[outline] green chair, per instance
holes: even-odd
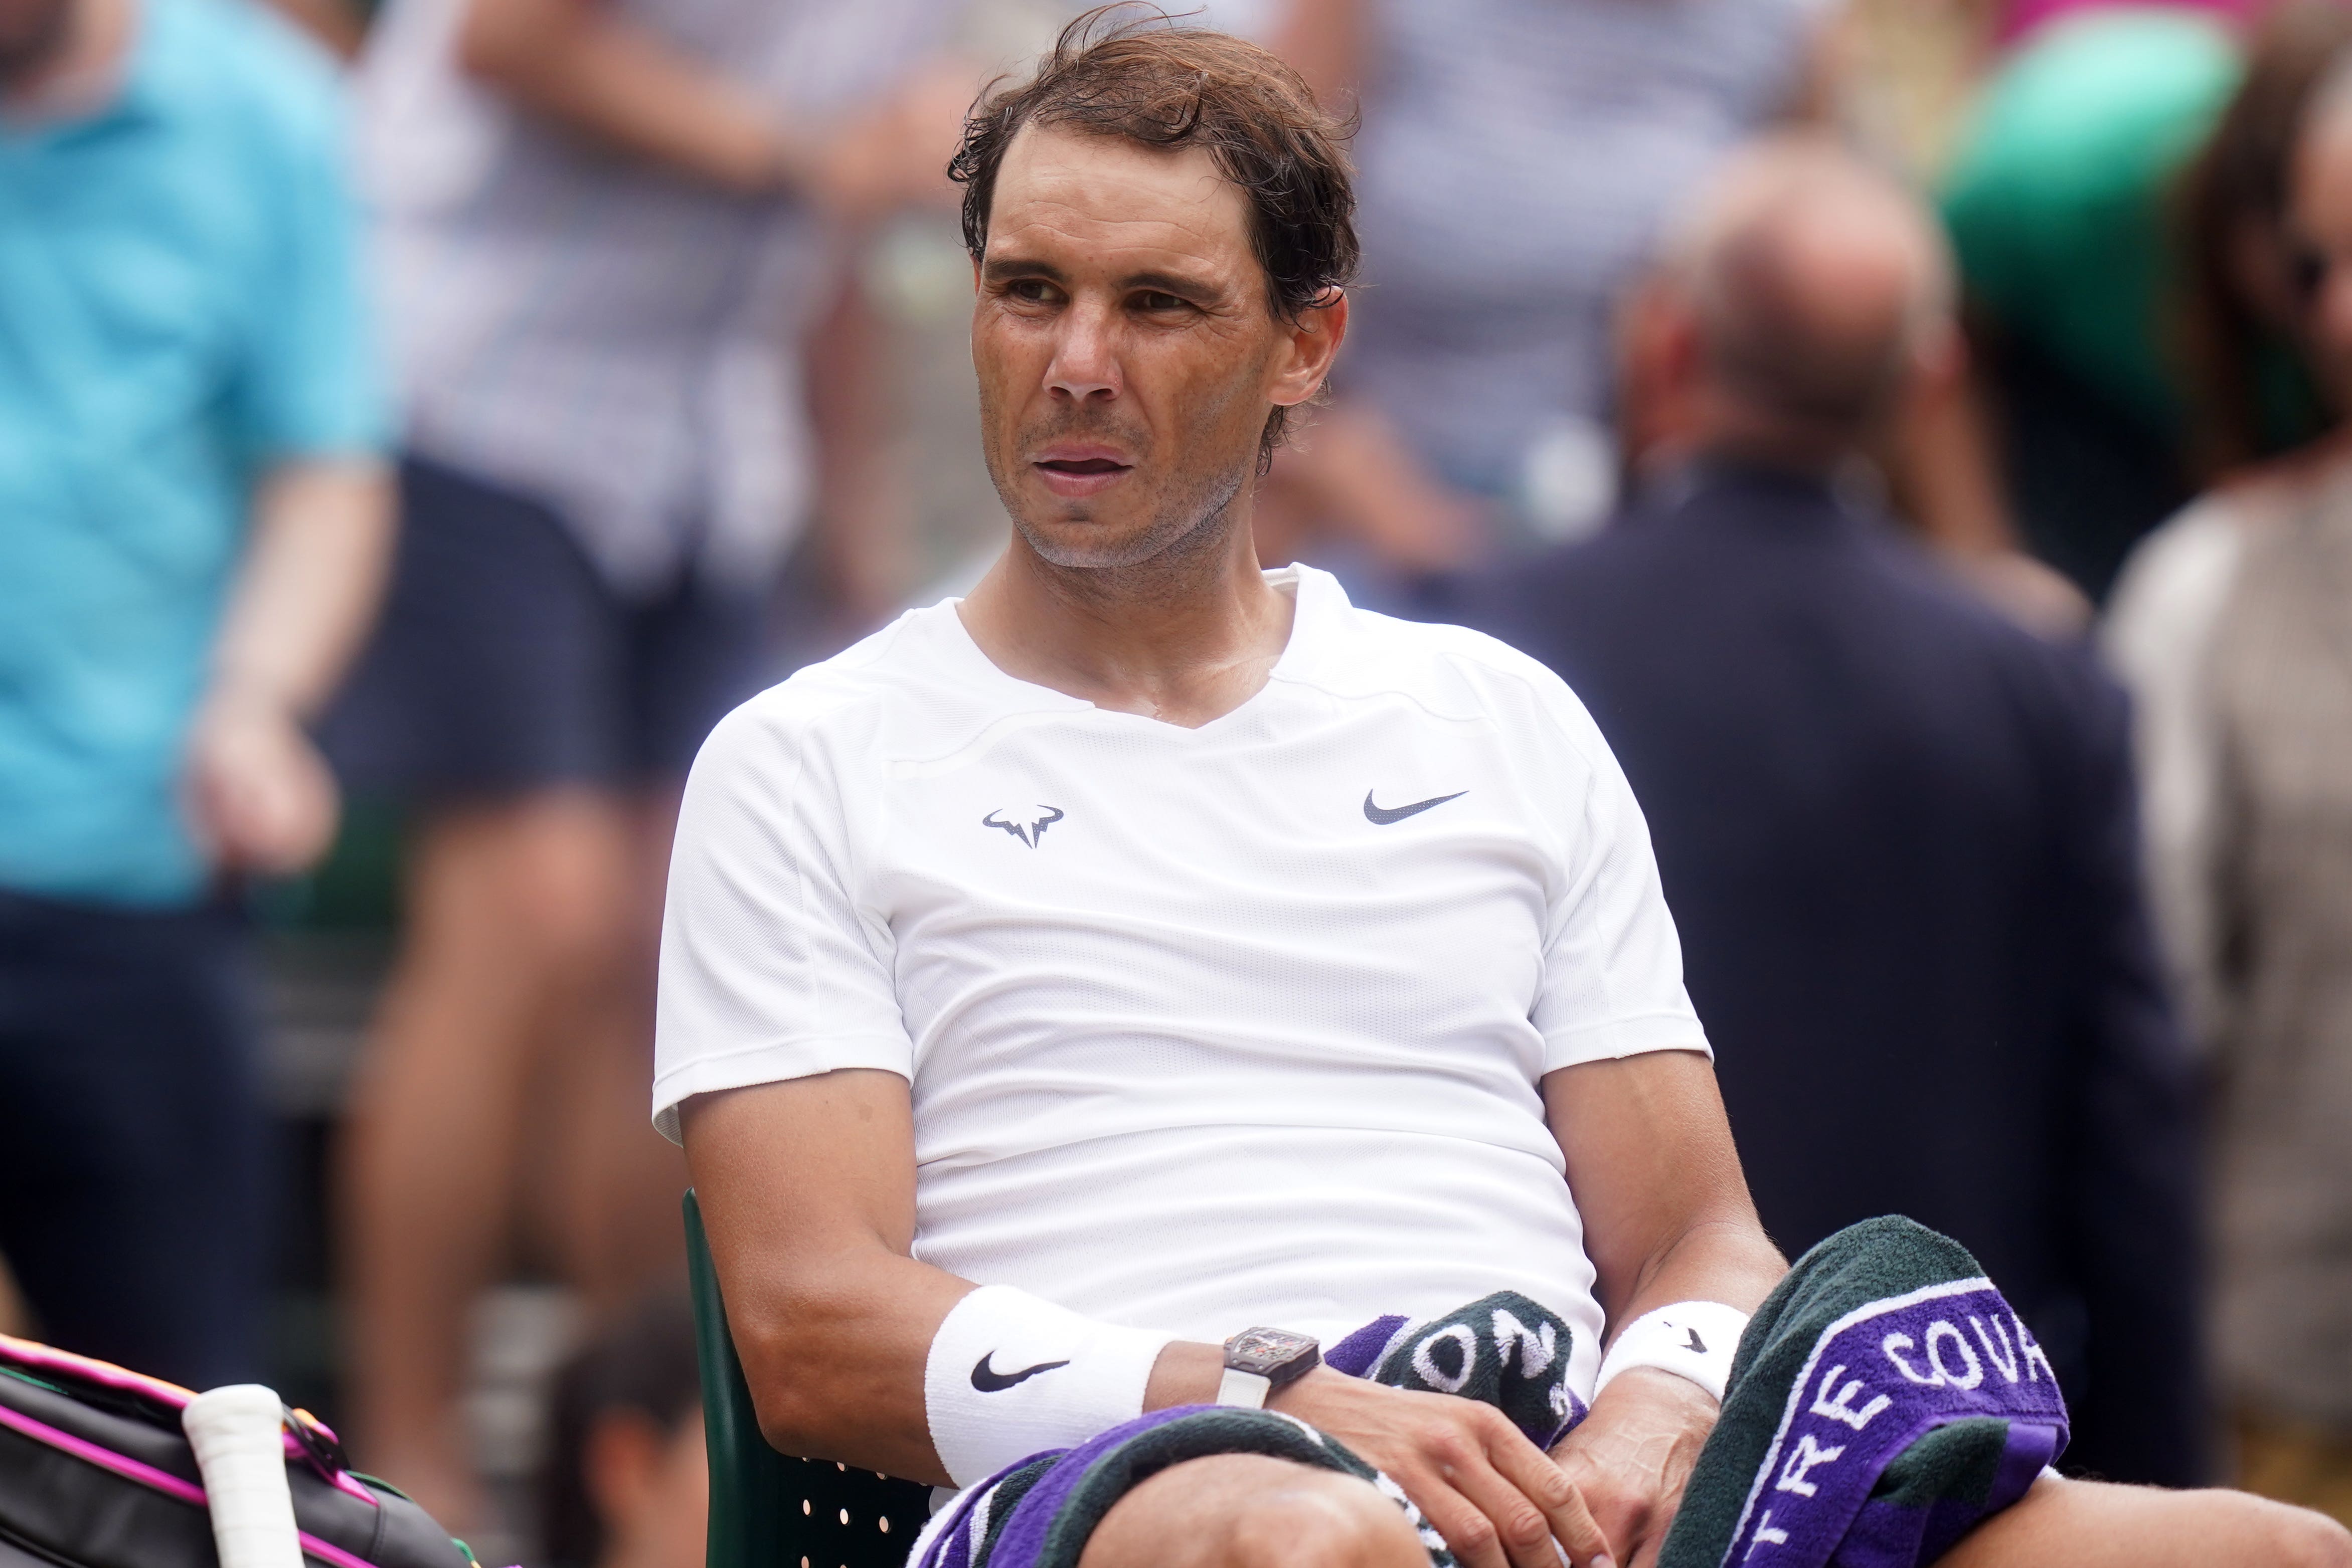
[[[770,1447],[762,1435],[742,1367],[734,1348],[696,1196],[690,1189],[683,1200],[710,1477],[706,1568],[901,1568],[929,1511],[929,1487],[836,1463],[789,1457]]]

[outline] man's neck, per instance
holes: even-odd
[[[134,19],[133,0],[72,0],[55,50],[0,78],[0,121],[22,124],[72,119],[97,111],[120,91],[130,52]]]
[[[962,623],[983,653],[1006,674],[1118,711],[1136,713],[1185,727],[1198,727],[1238,707],[1263,688],[1290,637],[1296,600],[1267,582],[1258,563],[1246,517],[1247,493],[1236,500],[1237,516],[1212,538],[1185,541],[1143,564],[1114,569],[1061,568],[1041,558],[1017,531],[1005,553],[959,608]]]

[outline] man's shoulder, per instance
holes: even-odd
[[[952,601],[909,611],[834,656],[805,666],[740,705],[719,727],[730,747],[831,747],[871,759],[951,753],[971,742],[1008,711],[1008,695],[1034,690],[972,666],[982,656],[961,638]]]
[[[227,130],[245,151],[260,154],[340,161],[343,95],[340,73],[324,50],[279,15],[253,0],[154,0],[150,25],[155,28],[153,85],[177,114]]]
[[[1331,644],[1301,678],[1341,700],[1392,695],[1443,718],[1495,724],[1507,734],[1554,733],[1564,737],[1581,752],[1599,738],[1583,705],[1563,678],[1546,664],[1483,630],[1449,620],[1408,620],[1350,605]]]

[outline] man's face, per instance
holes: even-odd
[[[1247,200],[1198,148],[1164,152],[1113,138],[1029,126],[1015,136],[997,175],[986,251],[978,267],[972,346],[980,389],[985,455],[997,489],[1024,538],[1043,559],[1067,568],[1116,568],[1150,560],[1217,519],[1253,475],[1261,432],[1275,402],[1297,402],[1312,392],[1344,319],[1344,304],[1313,333],[1275,319],[1248,236]]]
[[[61,53],[69,39],[76,0],[0,0],[0,89],[37,72]]]

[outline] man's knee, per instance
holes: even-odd
[[[1288,1485],[1255,1494],[1237,1514],[1224,1568],[1426,1568],[1428,1556],[1399,1507],[1367,1483],[1342,1474],[1292,1466],[1299,1473]]]
[[[435,934],[480,953],[495,949],[503,964],[521,966],[535,978],[566,987],[593,986],[626,967],[645,920],[636,908],[627,819],[620,802],[576,792],[548,795],[453,812],[429,829],[418,917],[442,928]]]
[[[1259,1455],[1225,1455],[1187,1461],[1153,1477],[1123,1498],[1097,1527],[1080,1568],[1426,1568],[1427,1554],[1400,1508],[1368,1483],[1349,1476]]]

